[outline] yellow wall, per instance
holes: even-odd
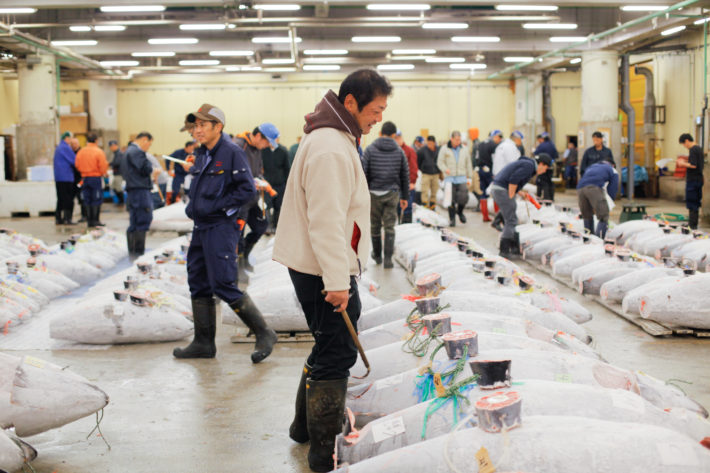
[[[18,83],[17,79],[8,79],[0,78],[0,131],[18,122],[19,120],[19,109],[18,104],[19,98],[18,87]]]
[[[566,136],[571,135],[576,136],[579,128],[579,123],[581,115],[581,72],[566,72],[564,73],[556,73],[550,76],[551,94],[552,113],[555,119],[556,129],[555,146],[561,154],[566,148]]]

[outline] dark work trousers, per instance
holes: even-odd
[[[218,224],[212,224],[205,228],[201,228],[196,224],[194,228],[187,256],[187,264],[188,282],[192,298],[209,298],[215,295],[229,304],[233,303],[242,298],[243,294],[236,285],[237,275],[237,247],[241,233],[235,220],[230,219]]]
[[[486,199],[490,196],[487,194],[487,190],[493,180],[493,176],[492,172],[483,171],[480,167],[478,172],[480,181],[480,188],[482,192],[481,197],[482,199]]]
[[[268,228],[268,219],[260,206],[258,201],[255,200],[250,206],[247,214],[246,223],[250,228],[250,232],[239,241],[239,252],[242,253],[246,247],[255,245]]]
[[[703,181],[699,180],[686,180],[685,196],[686,208],[690,210],[699,210],[701,206]]]
[[[578,203],[583,220],[592,220],[596,214],[597,219],[602,222],[608,222],[609,216],[609,210],[608,203],[606,199],[606,190],[598,186],[592,185],[588,185],[578,190]]]
[[[394,239],[395,231],[395,226],[397,223],[397,212],[399,208],[399,191],[391,191],[381,196],[370,193],[371,199],[371,237],[376,238],[381,237],[382,228],[384,227],[385,236],[390,235]]]
[[[544,200],[554,201],[554,185],[552,181],[552,170],[548,169],[546,172],[538,176],[536,180],[537,188],[537,196]]]
[[[357,360],[358,352],[342,316],[334,311],[334,306],[325,301],[325,296],[322,292],[324,288],[323,279],[318,276],[303,273],[288,269],[298,299],[304,312],[310,330],[316,342],[307,360],[308,365],[312,367],[310,377],[314,380],[331,380],[348,378],[350,374],[349,370]],[[355,328],[361,312],[361,305],[356,278],[351,275],[350,282],[350,297],[347,307],[347,314]]]
[[[152,221],[153,203],[150,190],[146,189],[135,189],[127,191],[126,203],[129,213],[129,226],[126,232],[144,232],[149,230]]]
[[[577,180],[577,165],[565,165],[564,177],[566,181],[566,188],[571,189],[576,188]]]
[[[267,194],[265,198],[266,198],[267,208],[273,210],[271,219],[273,224],[273,228],[275,228],[278,222],[278,216],[279,216],[283,200],[283,195],[285,191],[286,183],[278,185],[272,185],[273,189],[277,192],[276,196],[272,197]]]
[[[408,201],[408,205],[406,209],[405,208],[403,213],[401,210],[401,206],[399,207],[398,208],[398,212],[402,213],[405,216],[411,215],[412,213],[413,204],[415,199],[415,190],[410,190],[409,193]]]
[[[182,184],[183,185],[185,178],[183,175],[174,175],[171,186],[172,196],[172,202],[177,202],[179,195]]]
[[[73,200],[74,198],[75,186],[73,181],[69,182],[55,182],[55,185],[57,197],[57,202],[55,215],[56,221],[62,221],[63,219],[61,212],[65,211],[67,216],[73,208],[74,204]]]
[[[469,196],[466,182],[461,184],[452,184],[452,206],[458,206],[458,208],[463,209],[468,202]]]
[[[491,192],[494,201],[499,207],[504,220],[504,228],[502,234],[502,238],[507,239],[513,239],[515,235],[515,228],[518,222],[516,213],[517,207],[515,196],[511,199],[508,190],[498,186],[494,185]]]
[[[102,204],[103,188],[103,182],[101,177],[84,177],[82,187],[82,195],[85,206],[98,206]]]

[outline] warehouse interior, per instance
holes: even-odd
[[[286,182],[272,195],[257,183],[258,210],[272,225],[237,264],[251,267],[238,286],[250,295],[279,338],[267,360],[252,364],[254,332],[233,316],[230,301],[217,301],[216,358],[181,360],[171,354],[193,339],[193,318],[187,268],[194,223],[184,212],[191,199],[187,185],[174,187],[178,153],[196,138],[195,155],[206,152],[188,124],[208,103],[224,112],[223,132],[234,138],[275,126],[276,136],[261,153],[264,162],[292,149],[288,185],[292,187],[307,115],[354,70],[374,69],[393,85],[382,119],[358,143],[366,156],[390,121],[414,154],[433,135],[438,150],[450,148],[457,131],[471,168],[464,219],[447,210],[452,199],[443,170],[436,203],[421,202],[422,167],[411,176],[409,218],[398,208],[393,269],[367,258],[358,285],[363,308],[356,328],[365,348],[352,370],[332,467],[338,471],[539,471],[710,472],[710,313],[706,295],[710,289],[710,191],[701,195],[697,228],[689,223],[688,148],[678,138],[686,132],[702,153],[700,187],[710,179],[702,170],[708,147],[708,30],[710,3],[702,0],[566,0],[535,2],[527,0],[414,2],[183,0],[128,1],[0,0],[0,472],[309,472],[308,448],[289,437],[301,372],[314,342],[286,267],[271,259],[278,233],[273,199],[286,191]],[[518,257],[509,259],[486,215],[502,214],[483,188],[476,192],[478,147],[498,134],[507,141],[516,131],[529,158],[544,139],[560,154],[551,169],[554,200],[517,197]],[[604,235],[586,231],[576,184],[583,176],[575,166],[568,176],[570,142],[580,157],[595,146],[597,132],[611,153],[618,182]],[[125,237],[135,223],[111,160],[145,132],[150,133],[152,219],[143,252],[135,253]],[[74,140],[76,153],[99,146],[109,166],[101,175],[101,201],[94,220],[72,196],[73,220],[61,221],[56,161],[59,147]],[[435,298],[437,313],[451,312],[451,331],[477,331],[479,356],[512,360],[512,378],[490,391],[479,379],[455,385],[471,375],[477,354],[446,358],[447,339],[426,326],[420,299]],[[484,423],[480,399],[495,394],[493,403],[510,394],[522,398],[522,416],[497,429]],[[542,352],[559,364],[547,371],[528,368]],[[440,277],[434,290],[418,284],[429,276]],[[535,176],[524,187],[535,195]],[[408,404],[395,404],[406,391]],[[450,379],[441,373],[458,366]],[[360,379],[369,357],[368,377]],[[570,458],[583,458],[570,470]],[[418,383],[405,384],[409,372]]]

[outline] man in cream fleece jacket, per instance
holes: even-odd
[[[338,96],[330,90],[311,114],[305,116],[304,136],[299,146],[287,182],[279,225],[276,232],[273,259],[287,266],[298,297],[316,343],[305,364],[296,398],[296,414],[290,429],[290,438],[302,444],[310,439],[309,464],[313,471],[329,471],[333,469],[334,439],[341,429],[349,371],[357,359],[357,349],[339,312],[346,310],[353,324],[357,323],[361,309],[356,277],[366,263],[370,241],[370,194],[360,158],[360,138],[382,119],[392,87],[385,77],[373,70],[362,69],[352,73],[342,82]]]

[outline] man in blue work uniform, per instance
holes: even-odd
[[[516,194],[526,199],[528,193],[521,188],[534,176],[542,174],[548,170],[552,161],[549,155],[543,153],[537,156],[537,161],[527,157],[522,157],[504,167],[496,176],[493,182],[491,193],[495,201],[499,206],[504,219],[504,226],[500,241],[500,255],[510,259],[516,257],[520,254],[519,247],[519,237],[515,229],[517,224],[516,205],[515,198]]]
[[[55,223],[58,225],[62,224],[75,225],[72,221],[74,192],[74,182],[75,154],[70,143],[73,138],[71,132],[64,132],[61,137],[61,141],[55,150],[53,160],[54,177],[57,197],[57,203],[55,213]]]
[[[588,167],[584,175],[580,180],[577,187],[579,208],[584,222],[585,229],[601,238],[605,237],[608,227],[609,209],[605,194],[604,186],[607,185],[606,193],[613,199],[616,195],[618,188],[619,180],[618,175],[615,171],[612,164],[607,161],[601,161]],[[596,232],[594,230],[594,217],[596,214],[598,221]]]
[[[541,199],[553,201],[554,199],[554,186],[552,180],[554,163],[559,159],[559,155],[554,143],[550,140],[550,136],[548,132],[543,132],[537,138],[541,140],[533,153],[534,157],[544,153],[551,157],[552,162],[547,172],[537,177],[536,181],[537,189],[536,193]]]
[[[172,174],[172,186],[171,184],[172,200],[166,204],[174,203],[178,201],[181,188],[183,186],[187,172],[182,164],[166,160],[166,169],[169,173],[170,171],[171,164],[173,168]],[[189,141],[185,143],[184,148],[176,150],[169,156],[185,161],[191,155],[194,153],[195,147],[195,141]]]
[[[185,348],[177,348],[172,352],[176,358],[214,358],[216,354],[216,302],[214,295],[225,301],[255,335],[256,339],[255,349],[251,356],[252,362],[257,363],[269,356],[277,339],[276,333],[268,327],[261,313],[247,294],[240,291],[235,282],[237,275],[237,248],[243,224],[238,222],[239,209],[253,200],[256,190],[244,151],[222,134],[225,122],[223,110],[205,103],[195,114],[194,136],[201,145],[196,152],[195,164],[189,169],[193,178],[190,188],[190,200],[186,209],[186,215],[195,222],[187,257],[188,282],[191,294],[194,325],[194,338],[191,344]]]
[[[606,161],[615,166],[613,155],[610,149],[603,145],[603,136],[601,132],[595,131],[592,135],[593,146],[587,149],[584,153],[580,167],[580,177],[584,175],[588,167],[598,162]]]
[[[687,168],[685,196],[686,206],[689,211],[689,228],[693,229],[697,229],[702,198],[702,189],[704,182],[703,173],[704,157],[702,148],[695,143],[692,136],[688,133],[685,133],[680,136],[679,141],[689,152],[688,160],[678,160],[678,166]]]
[[[129,144],[120,165],[120,169],[126,185],[126,204],[129,214],[129,226],[126,231],[129,256],[133,259],[144,254],[146,235],[152,221],[153,203],[151,194],[154,172],[153,167],[145,154],[152,144],[153,138],[149,132],[140,132],[135,140]]]

